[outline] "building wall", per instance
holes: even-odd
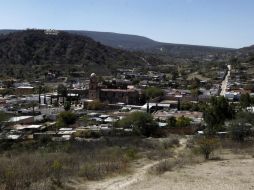
[[[34,90],[33,88],[16,88],[15,90],[15,94],[18,95],[22,95],[33,94]]]
[[[100,91],[100,94],[99,99],[104,102],[114,103],[118,103],[121,102],[127,104],[138,104],[139,102],[139,93],[136,91],[130,91],[126,90],[118,91],[118,89],[109,89],[107,92],[107,89],[104,89]]]

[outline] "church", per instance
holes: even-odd
[[[134,89],[114,89],[104,88],[100,87],[98,81],[97,77],[95,73],[92,73],[90,76],[89,87],[88,98],[92,100],[99,100],[102,102],[111,103],[109,104],[122,103],[134,105],[139,104],[140,100],[140,94],[138,90]]]

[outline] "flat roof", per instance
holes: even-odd
[[[149,108],[149,109],[155,106],[161,107],[165,107],[169,108],[170,106],[170,104],[164,103],[149,103]],[[147,109],[147,105],[148,103],[147,103],[140,108],[142,109]]]
[[[8,120],[8,122],[16,122],[26,119],[33,118],[33,116],[20,116],[16,117],[13,117]]]
[[[16,88],[18,89],[22,89],[20,88],[25,89],[33,89],[35,87],[29,86],[20,86],[18,87]]]
[[[14,128],[18,130],[29,129],[38,129],[42,127],[42,125],[15,125]]]
[[[106,92],[134,92],[137,90],[131,89],[101,89],[101,91]]]

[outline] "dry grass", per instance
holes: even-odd
[[[135,159],[135,151],[129,149],[125,149],[115,146],[105,146],[98,144],[97,149],[95,144],[86,144],[76,142],[74,143],[52,144],[40,147],[37,149],[27,150],[14,148],[10,151],[4,151],[0,156],[0,189],[10,190],[29,189],[27,190],[34,189],[42,190],[51,189],[66,189],[65,184],[69,178],[81,177],[87,180],[96,180],[104,178],[106,176],[117,173],[127,172],[128,164],[132,159]]]
[[[148,170],[149,174],[157,175],[160,175],[164,173],[169,171],[173,171],[173,170],[176,166],[176,160],[172,159],[167,159],[169,160],[163,160],[161,161],[157,164],[150,168],[149,172]]]

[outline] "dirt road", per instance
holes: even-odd
[[[134,166],[133,174],[124,175],[106,179],[101,181],[87,182],[83,184],[81,183],[74,186],[78,190],[194,190],[245,190],[254,190],[254,158],[250,156],[244,157],[230,153],[222,155],[222,160],[218,161],[209,161],[199,164],[187,165],[182,168],[171,171],[158,176],[148,174],[149,169],[158,163],[160,161],[140,160]],[[181,139],[179,147],[175,149],[175,157],[180,156],[185,149],[187,139]]]

